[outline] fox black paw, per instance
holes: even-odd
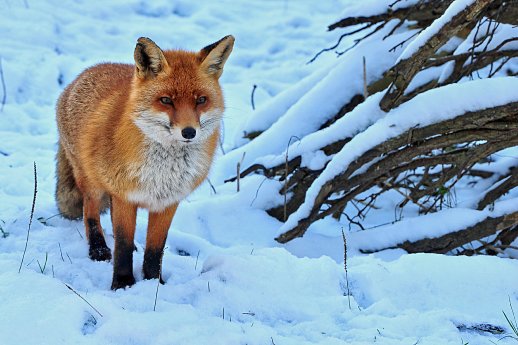
[[[157,278],[159,279],[159,283],[162,285],[166,284],[165,283],[164,279],[163,281],[161,274],[160,277],[155,276],[151,277],[153,276],[145,276],[144,274],[144,279],[146,280],[157,279]]]
[[[92,260],[97,261],[110,261],[112,257],[111,251],[107,246],[103,247],[102,246],[94,247],[91,246],[89,249],[89,256]]]
[[[162,251],[146,250],[144,256],[143,269],[143,273],[144,279],[155,279],[159,278],[162,285],[165,284],[164,280],[162,279],[161,272]]]
[[[135,284],[135,279],[133,275],[124,275],[122,276],[114,276],[112,282],[111,288],[112,290],[116,290],[122,288],[129,287]]]

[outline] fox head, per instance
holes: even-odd
[[[219,127],[224,110],[224,103],[221,88],[218,81],[223,71],[224,65],[232,50],[234,42],[234,37],[229,35],[197,52],[191,52],[180,50],[170,50],[162,51],[151,39],[143,37],[139,38],[134,51],[135,69],[130,97],[134,123],[138,126],[147,137],[164,145],[169,145],[181,143],[194,143],[203,141],[210,137]]]

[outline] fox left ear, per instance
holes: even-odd
[[[134,52],[134,57],[137,75],[141,78],[155,77],[168,66],[167,62],[161,49],[150,39],[146,37],[140,37],[137,42]]]
[[[232,51],[235,39],[232,35],[229,35],[224,37],[218,41],[203,48],[199,53],[202,62],[201,67],[206,73],[210,75],[214,75],[218,79],[220,77],[223,71],[223,67],[231,52]]]

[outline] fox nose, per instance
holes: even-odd
[[[185,127],[187,128],[182,129],[181,133],[184,138],[187,139],[193,139],[196,135],[196,131],[194,128],[190,127]]]

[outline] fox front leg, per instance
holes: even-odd
[[[150,212],[149,217],[145,251],[144,256],[143,271],[144,279],[154,279],[159,278],[161,283],[164,283],[161,276],[161,267],[164,248],[169,228],[178,206],[178,203],[171,206],[160,212]]]
[[[134,239],[136,224],[137,206],[126,201],[113,196],[111,210],[113,230],[115,240],[113,274],[111,289],[114,290],[132,285],[136,282],[133,274],[133,261]]]

